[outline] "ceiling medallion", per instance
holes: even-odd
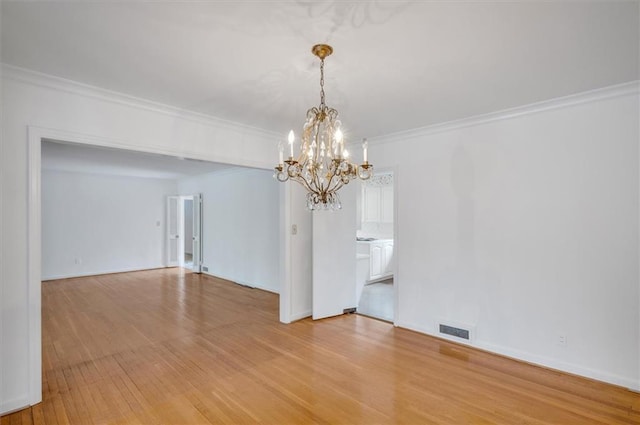
[[[366,180],[372,176],[373,166],[369,164],[367,155],[368,143],[363,138],[363,162],[360,166],[349,162],[349,153],[345,148],[345,144],[338,113],[335,109],[328,107],[325,103],[324,80],[324,59],[333,53],[333,48],[325,44],[319,44],[312,47],[312,53],[320,59],[320,106],[311,108],[307,111],[305,123],[303,127],[298,156],[294,158],[295,135],[292,129],[288,134],[289,154],[288,160],[284,160],[284,142],[279,143],[279,162],[275,169],[274,177],[280,182],[284,182],[290,179],[299,183],[307,190],[307,206],[310,210],[327,209],[342,209],[338,190],[355,178]]]

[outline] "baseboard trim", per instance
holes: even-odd
[[[584,378],[622,387],[635,392],[640,392],[640,382],[629,378],[609,373],[604,371],[593,369],[570,363],[560,361],[531,353],[481,341],[477,341],[473,343],[467,343],[449,338],[444,335],[438,334],[422,326],[400,321],[396,326],[457,344],[504,357],[513,360],[522,362],[565,373],[579,376]]]
[[[218,274],[214,274],[210,272],[202,272],[202,274],[221,279],[237,284],[255,289],[257,289],[276,294],[279,294],[279,291],[272,288],[250,282],[240,280],[230,277],[225,276]]]
[[[307,318],[312,316],[312,311],[310,310],[308,311],[306,311],[293,314],[290,317],[290,323],[296,321]]]
[[[123,273],[140,271],[153,270],[164,268],[167,268],[161,264],[159,265],[151,266],[135,268],[120,269],[116,269],[101,271],[86,272],[82,273],[66,274],[47,276],[43,276],[41,280],[44,281],[57,280],[64,279],[81,277],[96,276],[110,274]]]
[[[0,415],[5,415],[30,407],[30,404],[27,396],[23,396],[6,401],[3,400],[0,404]]]

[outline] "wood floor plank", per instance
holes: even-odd
[[[42,287],[43,335],[43,403],[0,418],[1,425],[14,424],[329,424],[526,424],[640,424],[640,395],[619,387],[534,366],[395,327],[386,323],[353,314],[319,321],[304,320],[288,325],[278,323],[278,297],[274,294],[248,288],[208,276],[191,274],[176,268],[44,282]]]

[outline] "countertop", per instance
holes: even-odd
[[[358,243],[366,243],[366,244],[383,242],[391,242],[394,240],[391,238],[387,239],[383,239],[365,240],[357,240]]]

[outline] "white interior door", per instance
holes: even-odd
[[[356,237],[357,223],[355,211],[357,184],[348,184],[339,191],[343,207],[341,211],[313,211],[313,273],[313,299],[312,316],[314,320],[337,315],[343,314],[344,309],[355,308],[357,304],[356,295]]]
[[[193,234],[191,235],[193,242],[193,262],[192,271],[196,273],[201,273],[202,259],[202,239],[201,235],[202,231],[202,194],[193,195]]]
[[[166,238],[167,256],[166,263],[167,267],[179,266],[179,260],[180,226],[179,213],[181,205],[180,198],[179,196],[169,196],[167,199],[167,221]]]

